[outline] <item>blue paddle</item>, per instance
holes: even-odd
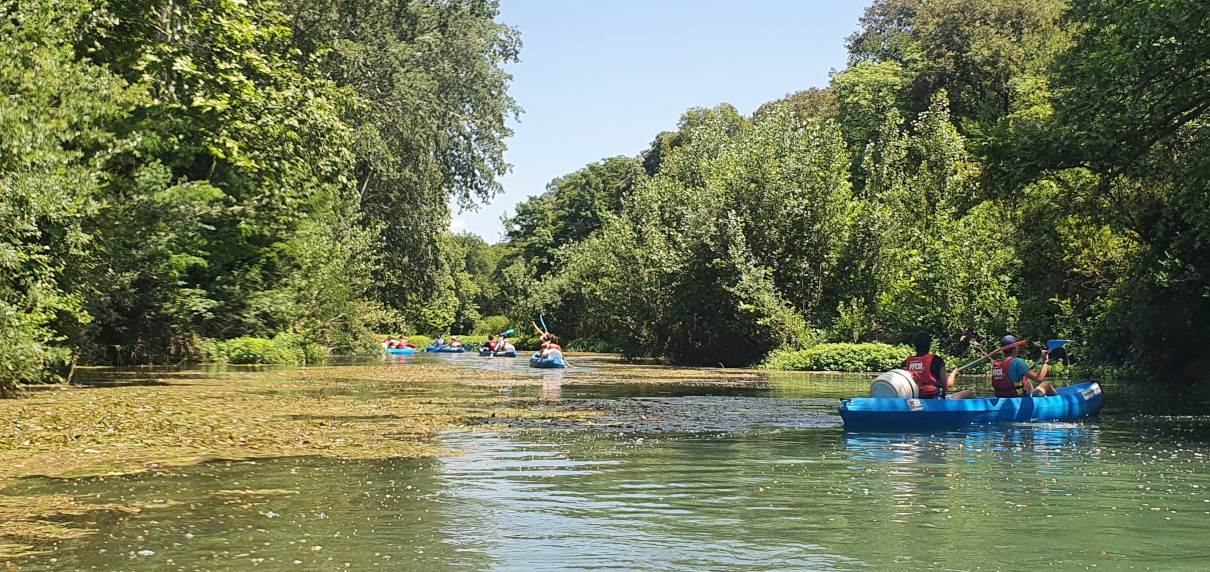
[[[1047,341],[1047,350],[1048,354],[1058,349],[1063,347],[1073,340],[1055,339]],[[1041,365],[1049,362],[1049,357],[1045,361],[1040,359],[1032,366],[1035,368]]]

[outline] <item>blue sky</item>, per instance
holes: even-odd
[[[726,101],[748,115],[763,103],[806,88],[826,86],[830,69],[845,67],[844,39],[856,29],[858,18],[869,1],[755,0],[729,2],[706,0],[502,0],[500,21],[520,29],[523,43],[520,63],[505,68],[515,76],[510,92],[525,110],[507,143],[506,159],[514,169],[501,180],[506,191],[476,212],[454,210],[452,229],[473,231],[493,243],[503,238],[500,217],[529,196],[543,193],[547,182],[605,157],[640,154],[659,131],[674,130],[681,114],[690,107],[711,107]]]

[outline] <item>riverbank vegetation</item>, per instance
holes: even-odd
[[[1072,353],[1088,365],[1129,366],[1191,381],[1210,367],[1210,250],[1210,149],[1206,142],[1210,6],[1194,0],[1139,3],[1114,0],[875,0],[848,41],[849,65],[824,85],[776,99],[745,116],[728,104],[692,109],[636,156],[609,157],[551,181],[545,193],[518,205],[500,245],[448,230],[450,199],[469,207],[498,193],[508,118],[518,114],[504,66],[519,57],[519,31],[497,22],[496,0],[288,0],[284,1],[36,0],[0,7],[0,123],[9,137],[0,140],[0,389],[65,376],[71,364],[159,364],[204,357],[313,364],[317,351],[353,353],[377,347],[371,333],[490,333],[497,324],[527,324],[541,314],[566,341],[680,363],[745,365],[827,343],[903,343],[916,329],[930,330],[944,354],[962,357],[988,348],[1009,329],[1023,338],[1073,338]]]
[[[608,158],[551,182],[546,193],[520,205],[507,223],[508,238],[495,275],[516,319],[541,312],[569,338],[596,337],[634,356],[661,356],[682,363],[741,365],[755,362],[775,349],[782,358],[827,342],[904,343],[916,329],[932,331],[939,352],[959,357],[993,349],[1007,330],[1028,339],[1073,338],[1072,353],[1087,364],[1128,364],[1188,380],[1201,379],[1210,335],[1210,249],[1210,146],[1205,135],[1210,99],[1205,67],[1210,61],[1210,6],[1191,0],[1140,3],[1111,0],[877,0],[847,42],[851,64],[827,85],[774,100],[747,117],[728,104],[687,111],[675,132],[662,133],[638,156]]]
[[[510,80],[502,65],[516,60],[520,43],[517,30],[496,22],[497,1],[291,0],[280,1],[34,0],[0,6],[0,127],[0,291],[0,391],[63,374],[68,363],[162,364],[197,356],[206,340],[222,340],[231,350],[285,333],[340,352],[373,347],[373,329],[443,330],[457,317],[476,318],[452,293],[465,277],[465,257],[448,231],[450,197],[469,205],[498,193],[507,118],[521,111],[506,91]]]

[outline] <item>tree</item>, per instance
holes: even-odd
[[[1028,75],[1043,73],[1050,60],[1065,44],[1065,37],[1058,24],[1065,3],[1057,0],[879,0],[867,9],[861,20],[862,29],[849,37],[847,43],[853,68],[865,63],[897,63],[911,79],[908,109],[912,115],[927,109],[932,94],[943,89],[949,94],[953,115],[960,125],[967,121],[988,126],[1012,110],[1016,91],[1015,82]]]
[[[353,91],[362,106],[346,108],[345,121],[358,127],[354,142],[355,176],[360,185],[359,204],[367,216],[366,225],[380,233],[381,267],[376,276],[378,298],[403,313],[406,323],[426,329],[442,322],[452,309],[452,298],[444,294],[454,277],[442,249],[449,220],[448,201],[452,195],[467,209],[499,192],[497,177],[509,170],[503,159],[504,141],[512,132],[504,122],[522,111],[507,93],[511,76],[503,70],[504,64],[517,61],[521,43],[516,29],[494,22],[499,12],[497,0],[305,0],[289,0],[283,4],[290,17],[298,63]]]
[[[513,256],[520,256],[535,267],[538,277],[547,275],[553,267],[556,252],[563,247],[583,240],[602,227],[607,218],[621,210],[624,198],[642,177],[642,172],[637,160],[624,157],[613,157],[588,165],[582,169],[549,182],[545,193],[518,204],[516,214],[504,221]]]
[[[94,346],[117,351],[110,358],[142,361],[186,358],[196,337],[267,336],[279,331],[305,332],[324,342],[337,324],[364,324],[347,316],[367,310],[366,297],[369,235],[355,224],[357,189],[351,177],[353,129],[341,119],[356,104],[351,93],[322,78],[305,74],[292,60],[290,27],[275,3],[129,1],[109,5],[114,19],[85,36],[83,44],[95,46],[92,56],[146,95],[113,128],[134,143],[113,154],[103,165],[109,176],[97,215],[87,220],[87,231],[94,235],[99,257],[73,274],[79,288],[89,288],[88,310],[99,319],[89,331]],[[329,291],[339,283],[341,295]]]
[[[113,134],[110,126],[122,117],[125,109],[140,102],[139,94],[120,78],[89,60],[77,60],[75,48],[83,31],[108,24],[108,15],[88,1],[32,1],[0,7],[0,48],[7,57],[0,59],[0,126],[6,137],[0,138],[0,396],[9,395],[20,383],[44,380],[53,375],[52,365],[68,363],[72,351],[59,344],[65,332],[75,331],[90,319],[83,309],[83,298],[64,276],[66,270],[86,258],[92,246],[82,221],[95,212],[97,196],[106,178],[100,166],[113,148],[130,144]]]

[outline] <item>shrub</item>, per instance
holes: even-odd
[[[304,365],[316,365],[326,361],[326,352],[323,347],[301,334],[284,332],[277,334],[272,341],[277,345],[280,352],[286,352],[296,361],[292,362]]]
[[[596,338],[579,338],[566,344],[565,348],[567,351],[578,352],[607,353],[617,353],[621,351],[619,347],[609,342]]]
[[[506,331],[511,327],[511,321],[505,316],[500,316],[487,316],[477,321],[473,333],[481,336],[494,335]]]
[[[242,337],[229,340],[203,340],[199,345],[198,354],[203,361],[224,362],[236,364],[312,365],[322,363],[326,360],[326,352],[322,347],[300,334],[290,333],[279,333],[272,339],[252,337]]]
[[[241,337],[233,339],[224,342],[225,349],[224,353],[228,362],[235,364],[296,364],[300,360],[292,352],[280,350],[276,343],[269,339],[250,337]]]
[[[899,367],[906,358],[914,353],[909,347],[903,345],[895,346],[879,343],[835,343],[818,345],[806,350],[776,350],[768,355],[759,367],[766,369],[797,371],[819,371],[872,372],[885,371]]]

